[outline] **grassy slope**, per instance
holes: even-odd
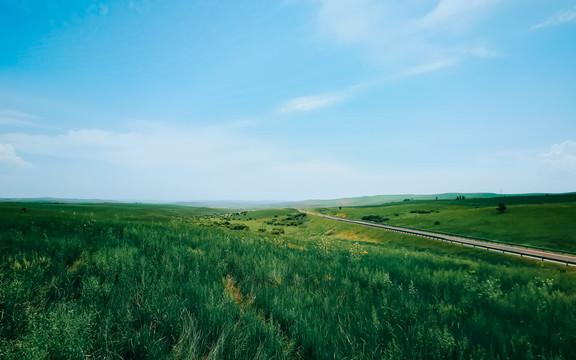
[[[503,195],[491,193],[444,193],[442,194],[420,195],[411,194],[395,195],[383,195],[367,196],[348,198],[344,198],[325,200],[309,200],[293,202],[287,202],[275,204],[270,204],[277,208],[282,207],[309,208],[346,206],[346,207],[357,206],[377,206],[388,203],[398,202],[406,200],[417,201],[444,200],[453,200],[459,197],[464,196],[469,199],[473,199],[481,201],[493,202],[493,199],[500,198],[506,202],[513,198],[540,197],[546,194]],[[575,196],[575,194],[569,194],[551,195],[555,197],[562,196]]]
[[[249,224],[253,230],[274,219],[285,219],[296,212],[291,209],[206,218],[206,210],[166,207],[112,207],[89,206],[63,209],[42,204],[21,215],[17,207],[0,207],[0,358],[79,358],[84,356],[126,358],[288,359],[309,358],[425,359],[432,358],[477,359],[506,358],[570,359],[576,357],[576,290],[574,269],[373,229],[308,216],[300,226],[285,226],[286,236],[229,230],[216,225],[228,221]]]
[[[392,225],[404,226],[450,233],[481,237],[489,239],[571,251],[576,251],[576,196],[542,197],[521,197],[501,199],[452,201],[422,201],[390,204],[378,207],[334,208],[318,209],[322,212],[329,214],[336,214],[357,220],[367,215],[378,215],[390,219],[385,222]],[[506,202],[508,210],[501,214],[496,210],[498,202]],[[417,213],[417,211],[431,211],[426,214]]]
[[[9,219],[12,215],[21,213],[22,209],[26,209],[25,215],[29,217],[42,217],[67,218],[71,216],[81,218],[89,218],[96,221],[151,221],[165,221],[176,216],[200,216],[225,213],[225,210],[208,208],[199,208],[171,205],[139,204],[59,204],[25,203],[10,202],[8,203],[0,203],[0,216]]]

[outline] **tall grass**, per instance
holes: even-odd
[[[94,221],[91,216],[30,216],[18,213],[1,217],[0,234],[0,358],[68,358],[273,359],[436,359],[571,359],[576,357],[576,287],[573,273],[564,268],[527,261],[501,262],[502,255],[470,251],[461,256],[435,248],[405,245],[397,235],[384,233],[380,244],[346,241],[323,232],[331,224],[316,219],[301,227],[300,236],[279,236],[196,226],[193,222],[159,221],[155,223],[132,222],[127,218]]]

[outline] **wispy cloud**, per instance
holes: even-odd
[[[0,143],[0,163],[6,164],[19,167],[30,167],[31,164],[22,159],[17,153],[13,145],[9,144],[4,144]]]
[[[173,127],[155,124],[123,132],[108,131],[101,129],[85,129],[73,130],[57,135],[41,135],[18,133],[0,135],[0,143],[7,144],[0,148],[1,161],[22,165],[26,163],[15,153],[43,156],[46,160],[41,163],[59,164],[60,172],[38,165],[38,171],[45,171],[42,187],[57,189],[69,183],[71,189],[63,190],[76,196],[99,196],[119,198],[144,198],[149,192],[151,198],[178,199],[226,198],[231,199],[286,199],[298,197],[329,196],[322,179],[326,177],[333,179],[344,188],[347,182],[356,176],[353,169],[319,152],[261,141],[245,135],[235,127]]]
[[[392,83],[398,80],[415,76],[435,71],[455,65],[460,61],[458,58],[448,58],[434,62],[417,65],[408,69],[392,75],[377,77],[331,93],[321,94],[294,98],[286,101],[279,106],[279,111],[283,113],[289,113],[306,112],[320,109],[338,104],[371,89]]]
[[[288,100],[281,105],[279,111],[283,113],[305,112],[315,110],[337,104],[343,101],[351,95],[341,92],[337,92],[337,93],[317,95],[300,97]]]
[[[344,44],[354,44],[366,47],[379,62],[408,64],[409,68],[418,64],[443,61],[448,58],[477,56],[477,52],[469,51],[476,39],[469,35],[469,30],[479,21],[483,19],[491,8],[504,0],[442,0],[435,2],[435,6],[428,1],[414,0],[407,0],[400,3],[395,2],[370,0],[317,0],[321,5],[318,15],[318,23],[321,33]],[[481,55],[491,52],[485,48]]]
[[[550,169],[558,171],[567,172],[576,175],[576,141],[568,140],[562,143],[552,145],[548,151],[539,154],[539,160],[540,164]]]
[[[345,89],[316,95],[299,97],[287,101],[280,105],[279,110],[286,113],[311,111],[338,104],[364,91],[401,79],[440,70],[461,63],[464,59],[472,57],[495,57],[497,53],[485,44],[478,45],[478,41],[465,38],[466,30],[483,17],[491,7],[503,0],[441,0],[434,6],[420,0],[409,0],[398,3],[369,0],[316,0],[321,4],[317,17],[317,23],[321,34],[343,45],[356,45],[366,48],[378,64],[388,65],[387,74]],[[442,41],[444,37],[450,38],[450,41]]]
[[[458,63],[458,59],[450,59],[448,58],[443,60],[427,64],[416,66],[409,69],[400,73],[398,77],[401,78],[406,77],[410,77],[430,72],[436,71],[440,69],[452,66]]]
[[[572,22],[576,20],[576,7],[563,11],[551,16],[541,23],[537,24],[531,28],[535,30],[543,28],[560,25]]]
[[[34,115],[19,111],[13,110],[0,110],[0,125],[25,126],[29,126],[33,125],[32,120],[39,118]]]
[[[459,0],[440,0],[434,9],[424,15],[415,21],[414,26],[417,29],[429,29],[436,31],[455,28],[469,25],[471,21],[479,20],[488,6],[500,0],[469,0],[465,1]]]
[[[383,77],[379,78],[374,78],[368,81],[364,81],[342,89],[328,93],[293,98],[284,102],[279,108],[279,112],[286,113],[303,112],[315,110],[339,104],[365,91],[381,85],[389,81],[389,77]]]

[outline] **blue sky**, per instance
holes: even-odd
[[[291,200],[385,194],[461,192],[487,192],[508,193],[576,191],[576,1],[512,0],[384,0],[174,1],[0,0],[0,197],[34,197],[43,196],[132,200]]]

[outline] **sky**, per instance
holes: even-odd
[[[92,1],[88,0],[0,0],[0,198],[51,197],[152,201],[325,199],[383,194],[431,194],[448,192],[555,193],[576,191],[576,1],[552,0],[147,0]]]

